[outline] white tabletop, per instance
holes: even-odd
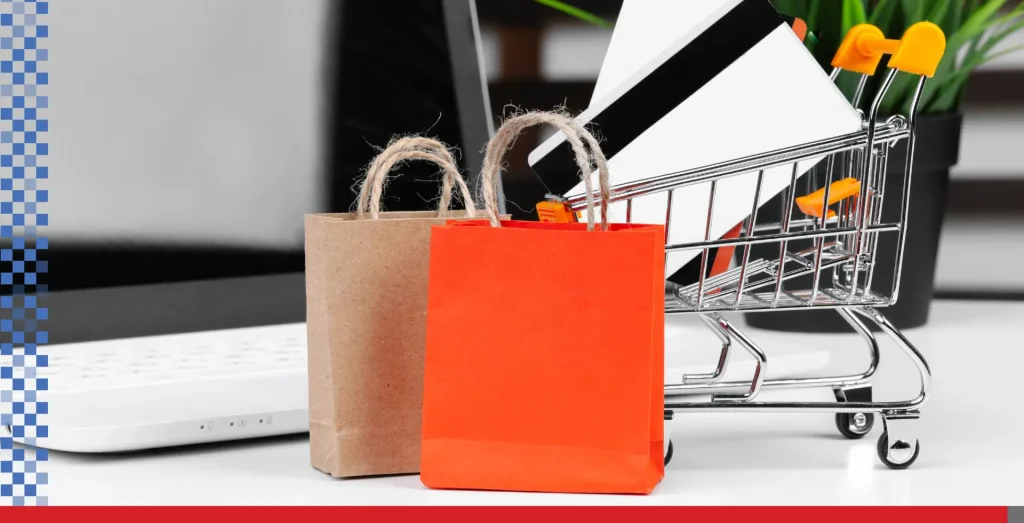
[[[52,453],[48,468],[50,483],[47,493],[52,504],[653,504],[955,504],[1022,505],[1024,501],[1019,475],[1024,465],[1024,427],[1017,396],[1024,359],[1020,338],[1024,333],[1024,302],[936,302],[929,326],[906,333],[931,362],[933,394],[922,410],[920,459],[908,470],[887,470],[876,458],[875,443],[882,430],[880,420],[870,435],[854,442],[839,436],[830,414],[679,414],[672,428],[675,454],[663,481],[651,496],[595,496],[474,492],[432,491],[422,486],[416,475],[339,481],[309,467],[307,437],[301,436],[112,456],[95,456]],[[771,359],[772,348],[787,343],[824,343],[836,349],[828,366],[856,371],[867,362],[862,343],[853,335],[799,335],[752,331]],[[897,399],[915,394],[918,384],[912,367],[887,339],[883,341],[881,365],[874,384],[875,399]],[[829,390],[764,392],[763,398],[832,399]]]

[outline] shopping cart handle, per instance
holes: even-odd
[[[900,47],[889,60],[888,66],[905,72],[932,78],[943,55],[946,45],[945,35],[939,26],[930,22],[920,22],[909,27],[902,37]]]
[[[892,54],[887,66],[909,73],[929,77],[933,76],[945,50],[946,43],[944,34],[939,26],[930,22],[919,22],[909,27],[900,40],[887,39],[879,28],[870,24],[859,24],[850,29],[839,48],[832,62],[833,67],[869,75],[874,74],[884,54]]]
[[[858,196],[860,189],[860,182],[854,177],[842,179],[832,183],[829,187],[829,206],[848,198]],[[808,215],[820,218],[822,214],[825,189],[823,188],[815,192],[801,197],[797,197],[795,201],[802,212]],[[827,217],[831,218],[836,215],[833,211],[829,209]]]

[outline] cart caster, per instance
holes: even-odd
[[[917,430],[917,423],[921,413],[915,409],[906,411],[883,411],[881,415],[884,428],[883,433],[877,442],[877,452],[880,459],[886,466],[895,469],[905,469],[914,463],[919,455],[920,447]]]
[[[859,439],[869,433],[874,425],[874,413],[836,413],[835,420],[837,429],[845,437],[851,439]],[[837,403],[872,403],[872,385],[861,385],[859,386],[833,389]]]
[[[874,414],[870,413],[856,413],[852,414],[846,413],[838,413],[835,417],[835,421],[838,431],[847,438],[852,439],[859,439],[869,433],[873,427],[874,421]]]
[[[877,452],[880,459],[887,467],[894,469],[905,469],[912,465],[918,457],[920,449],[920,445],[919,440],[915,440],[914,445],[902,440],[896,440],[890,447],[888,431],[885,431],[880,437],[877,444]]]
[[[664,464],[668,465],[672,458],[673,454],[673,445],[671,437],[671,430],[672,426],[670,422],[674,419],[674,412],[671,410],[664,410],[664,417],[665,422],[664,427],[664,439],[667,443],[664,456]]]

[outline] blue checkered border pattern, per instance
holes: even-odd
[[[48,437],[48,428],[44,419],[49,405],[38,397],[48,389],[47,379],[36,376],[39,369],[47,367],[47,356],[39,351],[47,342],[47,331],[42,328],[49,311],[36,300],[47,291],[43,278],[48,271],[47,262],[42,258],[49,244],[39,229],[48,225],[48,216],[42,208],[48,201],[47,189],[49,146],[47,47],[49,3],[35,0],[0,0],[0,505],[46,505],[47,501],[44,490],[49,481],[45,468],[48,457],[46,450],[32,450],[38,439]],[[26,442],[27,447],[15,446],[15,440]]]

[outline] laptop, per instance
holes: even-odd
[[[60,144],[52,157],[49,293],[41,301],[50,310],[48,364],[35,372],[50,385],[37,399],[48,402],[48,438],[25,439],[8,426],[2,427],[23,444],[71,452],[114,452],[308,432],[302,220],[308,212],[346,212],[351,208],[360,171],[394,135],[423,133],[460,148],[462,169],[474,182],[493,128],[474,0],[366,1],[310,0],[179,0],[175,1],[99,0],[105,5],[70,5],[53,15],[53,74],[62,80],[51,87],[53,143]],[[426,210],[439,192],[435,167],[410,164],[387,187],[387,210]]]

